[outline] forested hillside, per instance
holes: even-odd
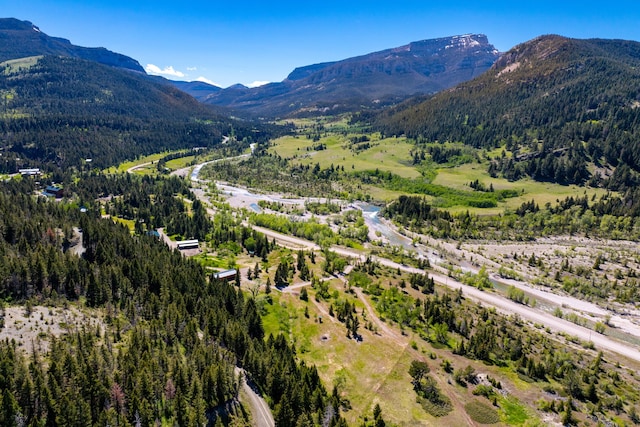
[[[12,181],[0,186],[0,294],[4,301],[22,302],[29,306],[36,304],[66,305],[84,301],[88,307],[105,311],[105,328],[73,330],[57,339],[45,333],[37,339],[50,340],[50,353],[25,355],[15,342],[0,342],[1,425],[152,425],[156,422],[183,425],[202,425],[217,412],[224,415],[237,401],[239,380],[233,373],[233,366],[241,366],[272,401],[277,426],[311,425],[312,420],[340,423],[336,410],[326,411],[332,405],[315,369],[296,362],[295,353],[283,337],[265,337],[256,304],[231,285],[208,277],[203,267],[142,232],[133,238],[128,229],[109,220],[99,219],[99,211],[92,207],[82,214],[76,205],[62,204],[31,196],[33,188],[29,181]],[[150,195],[160,203],[166,198],[189,192],[180,179],[124,179],[93,176],[75,190],[95,198],[103,192],[115,197],[139,201],[130,216],[137,219],[142,211],[153,211],[158,225],[176,214],[177,205],[163,204],[162,210],[153,210]],[[242,242],[252,233],[246,228],[229,223],[215,225],[207,219],[203,207],[193,204],[194,216],[185,216],[185,221],[205,221],[201,226],[210,231],[219,243]],[[68,250],[74,236],[80,226],[85,253],[80,257]]]
[[[4,152],[0,166],[0,172],[15,173],[18,167],[58,167],[81,166],[85,158],[92,158],[94,167],[105,167],[142,155],[183,148],[210,147],[221,142],[223,135],[235,135],[236,139],[250,142],[264,138],[267,127],[256,128],[253,124],[232,120],[199,103],[190,96],[169,85],[156,82],[143,75],[84,60],[66,57],[44,56],[0,63],[0,149]]]
[[[640,148],[638,141],[640,110],[640,43],[620,40],[578,40],[555,36],[544,36],[517,46],[503,55],[490,71],[476,79],[439,94],[423,102],[413,102],[393,109],[374,119],[374,125],[386,134],[404,134],[419,141],[454,141],[489,150],[503,146],[506,155],[493,159],[488,172],[515,180],[527,175],[536,180],[570,184],[607,185],[611,188],[620,188],[636,184],[640,163]],[[371,119],[361,115],[360,120]]]

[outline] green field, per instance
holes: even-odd
[[[169,153],[156,153],[151,155],[145,156],[135,160],[127,162],[122,163],[116,167],[112,167],[106,170],[107,173],[115,173],[119,172],[123,173],[127,172],[130,168],[147,163],[156,162],[158,161]]]
[[[112,216],[111,218],[114,222],[122,224],[126,226],[132,234],[134,233],[135,225],[135,224],[134,220],[128,220],[123,218]]]
[[[362,328],[363,341],[359,343],[351,339],[346,338],[344,325],[324,316],[321,322],[317,318],[322,315],[311,300],[315,292],[309,288],[309,301],[305,302],[290,294],[274,294],[272,304],[265,305],[268,314],[262,318],[266,333],[285,333],[298,348],[300,358],[306,362],[316,366],[321,377],[330,389],[334,384],[348,398],[352,409],[344,413],[350,424],[356,425],[363,414],[370,414],[376,403],[380,404],[386,419],[393,420],[406,420],[409,413],[415,422],[423,423],[432,418],[416,402],[411,387],[408,369],[412,360],[420,355],[409,347],[402,347]],[[304,314],[305,305],[309,314],[308,319]],[[335,289],[336,285],[331,285],[331,289]]]
[[[137,174],[150,174],[157,171],[157,162],[169,155],[182,152],[184,150],[176,150],[176,151],[157,153],[142,157],[135,160],[122,163],[116,167],[112,167],[106,170],[107,173],[125,173],[130,169],[139,166],[141,166],[134,171]],[[188,166],[196,157],[192,155],[171,160],[166,162],[166,167],[171,170],[173,170]]]
[[[191,156],[187,156],[171,160],[166,162],[166,167],[171,170],[181,169],[190,165],[196,157],[192,155]]]
[[[33,56],[5,61],[0,63],[0,67],[5,67],[5,74],[9,75],[22,70],[27,69],[35,65],[42,56]]]
[[[333,134],[322,138],[316,142],[301,136],[288,136],[279,138],[273,141],[270,151],[286,158],[290,158],[294,163],[315,165],[317,162],[323,169],[332,166],[344,166],[345,171],[352,171],[379,170],[391,172],[405,178],[417,178],[421,176],[420,172],[411,165],[411,157],[408,153],[413,146],[404,138],[396,138],[376,139],[372,137],[370,143],[372,148],[359,152],[355,152],[349,149],[349,142],[347,137]],[[311,149],[320,144],[326,145],[326,149],[318,151]]]
[[[437,170],[437,175],[433,183],[461,190],[472,190],[468,184],[476,179],[486,186],[493,185],[495,190],[517,190],[522,196],[506,199],[496,208],[482,209],[468,209],[472,212],[479,214],[497,214],[503,212],[505,208],[514,209],[518,207],[523,203],[534,199],[541,207],[547,203],[555,204],[557,200],[561,200],[571,196],[581,196],[587,195],[590,199],[595,193],[598,198],[608,191],[604,189],[585,187],[581,187],[574,185],[569,186],[551,183],[539,182],[527,178],[516,181],[509,181],[503,178],[493,178],[489,175],[485,164],[472,163],[450,168],[442,168]],[[452,210],[468,210],[464,207]]]
[[[410,152],[415,146],[405,138],[381,138],[376,134],[368,135],[369,148],[354,151],[351,138],[363,136],[357,134],[327,132],[315,141],[307,135],[285,136],[273,141],[269,151],[289,160],[295,164],[312,165],[319,164],[321,168],[344,167],[345,172],[357,172],[378,170],[391,173],[407,180],[431,179],[431,184],[454,190],[459,194],[452,193],[441,197],[458,197],[453,206],[441,205],[452,212],[469,211],[476,214],[487,215],[504,213],[505,209],[515,209],[523,203],[534,199],[540,206],[573,196],[601,197],[607,190],[572,185],[570,186],[534,181],[527,178],[512,182],[502,178],[492,178],[487,171],[488,165],[487,161],[468,163],[455,166],[443,166],[432,164],[417,166],[413,164]],[[482,196],[481,192],[476,192],[468,185],[475,180],[496,190],[514,190],[521,195],[498,201],[497,206],[489,208],[477,208],[464,203],[465,198],[472,198]],[[361,184],[360,188],[375,200],[388,202],[407,192],[370,184]],[[299,120],[300,133],[311,126],[310,121]],[[501,154],[502,149],[497,149],[481,157],[495,157]],[[426,197],[438,203],[433,197]]]

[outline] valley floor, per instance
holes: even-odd
[[[464,296],[482,305],[493,308],[520,321],[525,320],[539,330],[546,330],[557,340],[582,352],[586,343],[590,349],[605,351],[613,359],[632,370],[640,368],[640,311],[635,307],[612,302],[592,301],[564,292],[562,288],[549,286],[549,281],[537,280],[544,272],[525,263],[510,262],[514,258],[526,259],[532,254],[541,257],[549,264],[558,263],[567,256],[583,251],[582,263],[586,265],[596,253],[618,251],[623,248],[633,260],[638,251],[635,243],[571,237],[544,238],[529,242],[453,242],[406,232],[389,221],[379,217],[370,206],[332,200],[343,205],[344,209],[362,209],[372,244],[365,250],[334,246],[330,249],[339,255],[361,262],[368,258],[390,269],[410,273],[426,273],[439,284],[455,290],[461,289]],[[297,207],[304,211],[305,203],[313,199],[285,197],[281,194],[266,194],[224,183],[216,183],[224,201],[234,208],[244,208],[248,212],[261,212],[258,202],[262,200]],[[405,351],[413,352],[409,347],[413,340],[380,318],[361,289],[353,288],[359,301],[378,334]],[[253,226],[256,230],[277,241],[279,245],[295,250],[320,251],[320,246],[307,240],[287,235],[262,227]],[[394,249],[405,253],[407,260],[428,260],[432,268],[427,271],[386,258],[384,254],[371,256],[371,251],[380,252],[380,248]],[[493,285],[493,290],[484,290],[465,284],[461,278],[465,274],[478,275],[482,267],[486,271]],[[204,202],[209,204],[211,195],[196,175],[191,175],[193,182],[201,185],[193,191]],[[528,299],[526,304],[507,298],[507,290],[511,287],[523,290]],[[283,290],[282,299],[288,294],[299,296],[301,288],[308,286],[309,282],[296,282]],[[317,315],[334,322],[325,305],[314,299]],[[324,374],[331,378],[337,375],[335,368],[323,368],[320,363],[319,370],[330,369]],[[347,288],[348,284],[343,277],[329,279]],[[546,414],[544,424],[554,423],[554,417]],[[607,328],[595,332],[595,325],[605,323]],[[474,424],[470,419],[458,419],[458,423]],[[503,267],[509,267],[510,277],[504,277]],[[331,340],[331,334],[324,334],[319,339]],[[323,216],[313,216],[321,222],[328,221]],[[192,172],[183,170],[176,173],[185,176]],[[414,356],[421,359],[425,353],[414,352]],[[302,220],[310,218],[308,213],[298,219]],[[613,272],[614,263],[606,268]],[[378,383],[374,390],[379,390],[382,383]],[[385,405],[387,411],[399,416]],[[249,282],[247,289],[257,284]],[[466,413],[460,408],[461,415]]]

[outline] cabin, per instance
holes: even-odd
[[[177,248],[180,250],[195,249],[199,248],[199,243],[197,239],[196,239],[191,240],[177,241]]]
[[[214,280],[227,281],[225,282],[237,280],[236,279],[237,271],[236,269],[229,269],[231,270],[226,270],[218,272],[213,275]]]
[[[44,189],[43,194],[46,196],[50,197],[61,198],[64,196],[64,192],[63,188],[55,185],[49,185]]]

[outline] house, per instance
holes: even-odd
[[[215,280],[226,281],[232,281],[236,280],[237,270],[235,269],[228,269],[230,270],[219,271],[221,272],[214,273],[213,277]]]
[[[46,196],[58,198],[62,198],[64,196],[64,192],[63,188],[55,185],[48,185],[42,193]]]
[[[193,239],[195,240],[190,240],[178,241],[177,244],[177,248],[180,250],[192,249],[196,249],[199,248],[199,243],[197,239]]]

